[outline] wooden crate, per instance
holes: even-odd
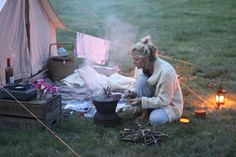
[[[10,100],[0,99],[0,127],[15,128],[21,128],[25,129],[32,128],[43,128],[43,125],[39,122],[29,113],[17,102],[14,100]],[[57,124],[61,121],[62,117],[62,108],[61,97],[60,95],[55,95],[57,96],[53,96],[51,99],[45,100],[39,100],[21,101],[22,104],[28,109],[39,119],[50,128]]]

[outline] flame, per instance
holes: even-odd
[[[190,120],[186,118],[181,118],[178,120],[182,123],[186,123],[185,124],[190,122]]]
[[[223,97],[217,97],[214,95],[210,95],[207,99],[206,97],[206,102],[203,103],[199,105],[200,107],[204,106],[207,110],[211,112],[216,110],[216,103],[218,99],[220,102],[224,101],[224,104],[219,106],[221,107],[219,108],[231,109],[236,110],[236,102],[235,100],[236,96],[233,96],[233,95],[229,97],[226,97],[228,96],[221,98]]]
[[[216,98],[216,102],[219,103],[224,103],[224,96],[222,95],[217,95]]]

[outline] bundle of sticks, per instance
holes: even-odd
[[[158,144],[159,143],[162,141],[163,141],[168,138],[171,138],[168,135],[158,131],[156,131],[150,128],[146,128],[140,127],[135,129],[133,128],[124,128],[124,130],[120,131],[120,140],[125,141],[140,143],[142,143],[146,145]]]

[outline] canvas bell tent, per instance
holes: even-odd
[[[50,4],[49,0],[0,0],[0,53],[1,57],[0,58],[1,68],[3,69],[6,65],[7,58],[10,58],[12,65],[14,69],[14,79],[28,78],[36,74],[41,70],[46,67],[48,61],[49,55],[49,45],[56,42],[56,29],[65,29],[65,27],[56,14]],[[52,55],[56,55],[56,47],[51,50]]]

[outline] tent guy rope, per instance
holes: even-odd
[[[194,90],[188,87],[185,83],[181,82],[179,83],[184,86],[188,91],[197,97],[197,98],[205,103],[209,103],[213,105],[216,105],[214,104],[213,103],[208,101],[208,100],[205,99],[194,91]]]
[[[4,90],[6,92],[22,107],[31,115],[40,123],[53,135],[64,145],[73,153],[78,157],[80,157],[80,155],[71,147],[65,142],[53,131],[48,127],[36,116],[26,107],[17,99],[6,89],[1,85],[0,84],[0,88]]]

